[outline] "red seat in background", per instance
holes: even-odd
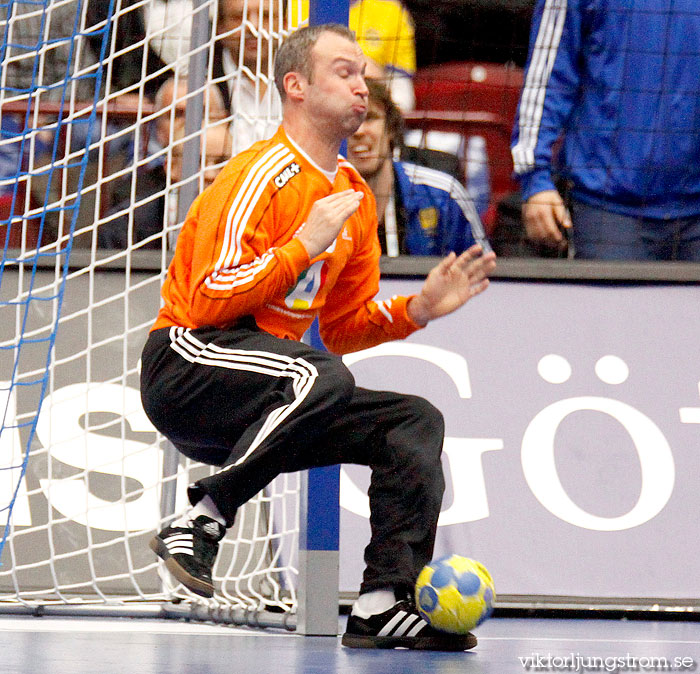
[[[492,203],[491,216],[495,215],[495,207],[504,196],[518,189],[518,185],[512,178],[513,165],[510,150],[510,138],[523,81],[523,70],[515,65],[465,61],[424,67],[418,70],[414,79],[416,110],[405,115],[407,128],[414,129],[456,132],[466,137],[479,134],[485,138],[491,177]],[[487,231],[492,222],[492,218],[486,217]]]
[[[449,63],[420,68],[413,79],[416,99],[416,109],[425,110],[445,110],[491,112],[500,116],[511,125],[514,119],[523,82],[523,70],[513,65],[466,61]]]

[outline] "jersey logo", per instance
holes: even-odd
[[[302,171],[300,167],[296,162],[293,162],[286,167],[274,178],[274,182],[277,187],[281,189],[289,182],[289,180]]]
[[[296,310],[309,310],[311,307],[318,293],[324,284],[328,269],[323,260],[318,260],[300,274],[294,287],[290,289],[285,298],[285,303],[288,308]]]
[[[434,207],[427,207],[429,208],[420,209],[418,215],[421,228],[425,231],[431,231],[436,229],[438,222],[438,210]]]
[[[364,27],[364,35],[362,36],[364,40],[367,44],[375,47],[376,49],[382,42],[382,38],[379,32],[376,28],[370,27]]]

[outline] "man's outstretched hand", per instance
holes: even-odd
[[[431,270],[419,294],[413,297],[407,305],[408,316],[419,325],[424,326],[431,320],[449,314],[465,304],[468,300],[482,292],[489,286],[488,276],[494,271],[496,265],[494,252],[484,253],[481,245],[475,244],[459,256],[452,252]]]

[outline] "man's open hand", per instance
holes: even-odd
[[[361,201],[364,196],[363,192],[350,189],[339,192],[333,193],[315,202],[310,211],[306,222],[296,236],[305,247],[311,260],[327,249],[337,237],[346,221],[358,208]]]
[[[409,317],[416,323],[422,326],[426,325],[429,321],[452,312],[486,289],[489,283],[488,277],[496,267],[496,257],[494,252],[484,253],[481,245],[475,244],[459,256],[452,252],[431,270],[419,294],[411,299],[407,308]]]

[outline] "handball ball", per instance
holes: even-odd
[[[424,567],[418,577],[416,585],[416,604],[421,617],[435,629],[454,634],[465,634],[488,618],[492,613],[495,594],[493,580],[484,566],[477,561],[457,555],[450,555],[433,561]]]

